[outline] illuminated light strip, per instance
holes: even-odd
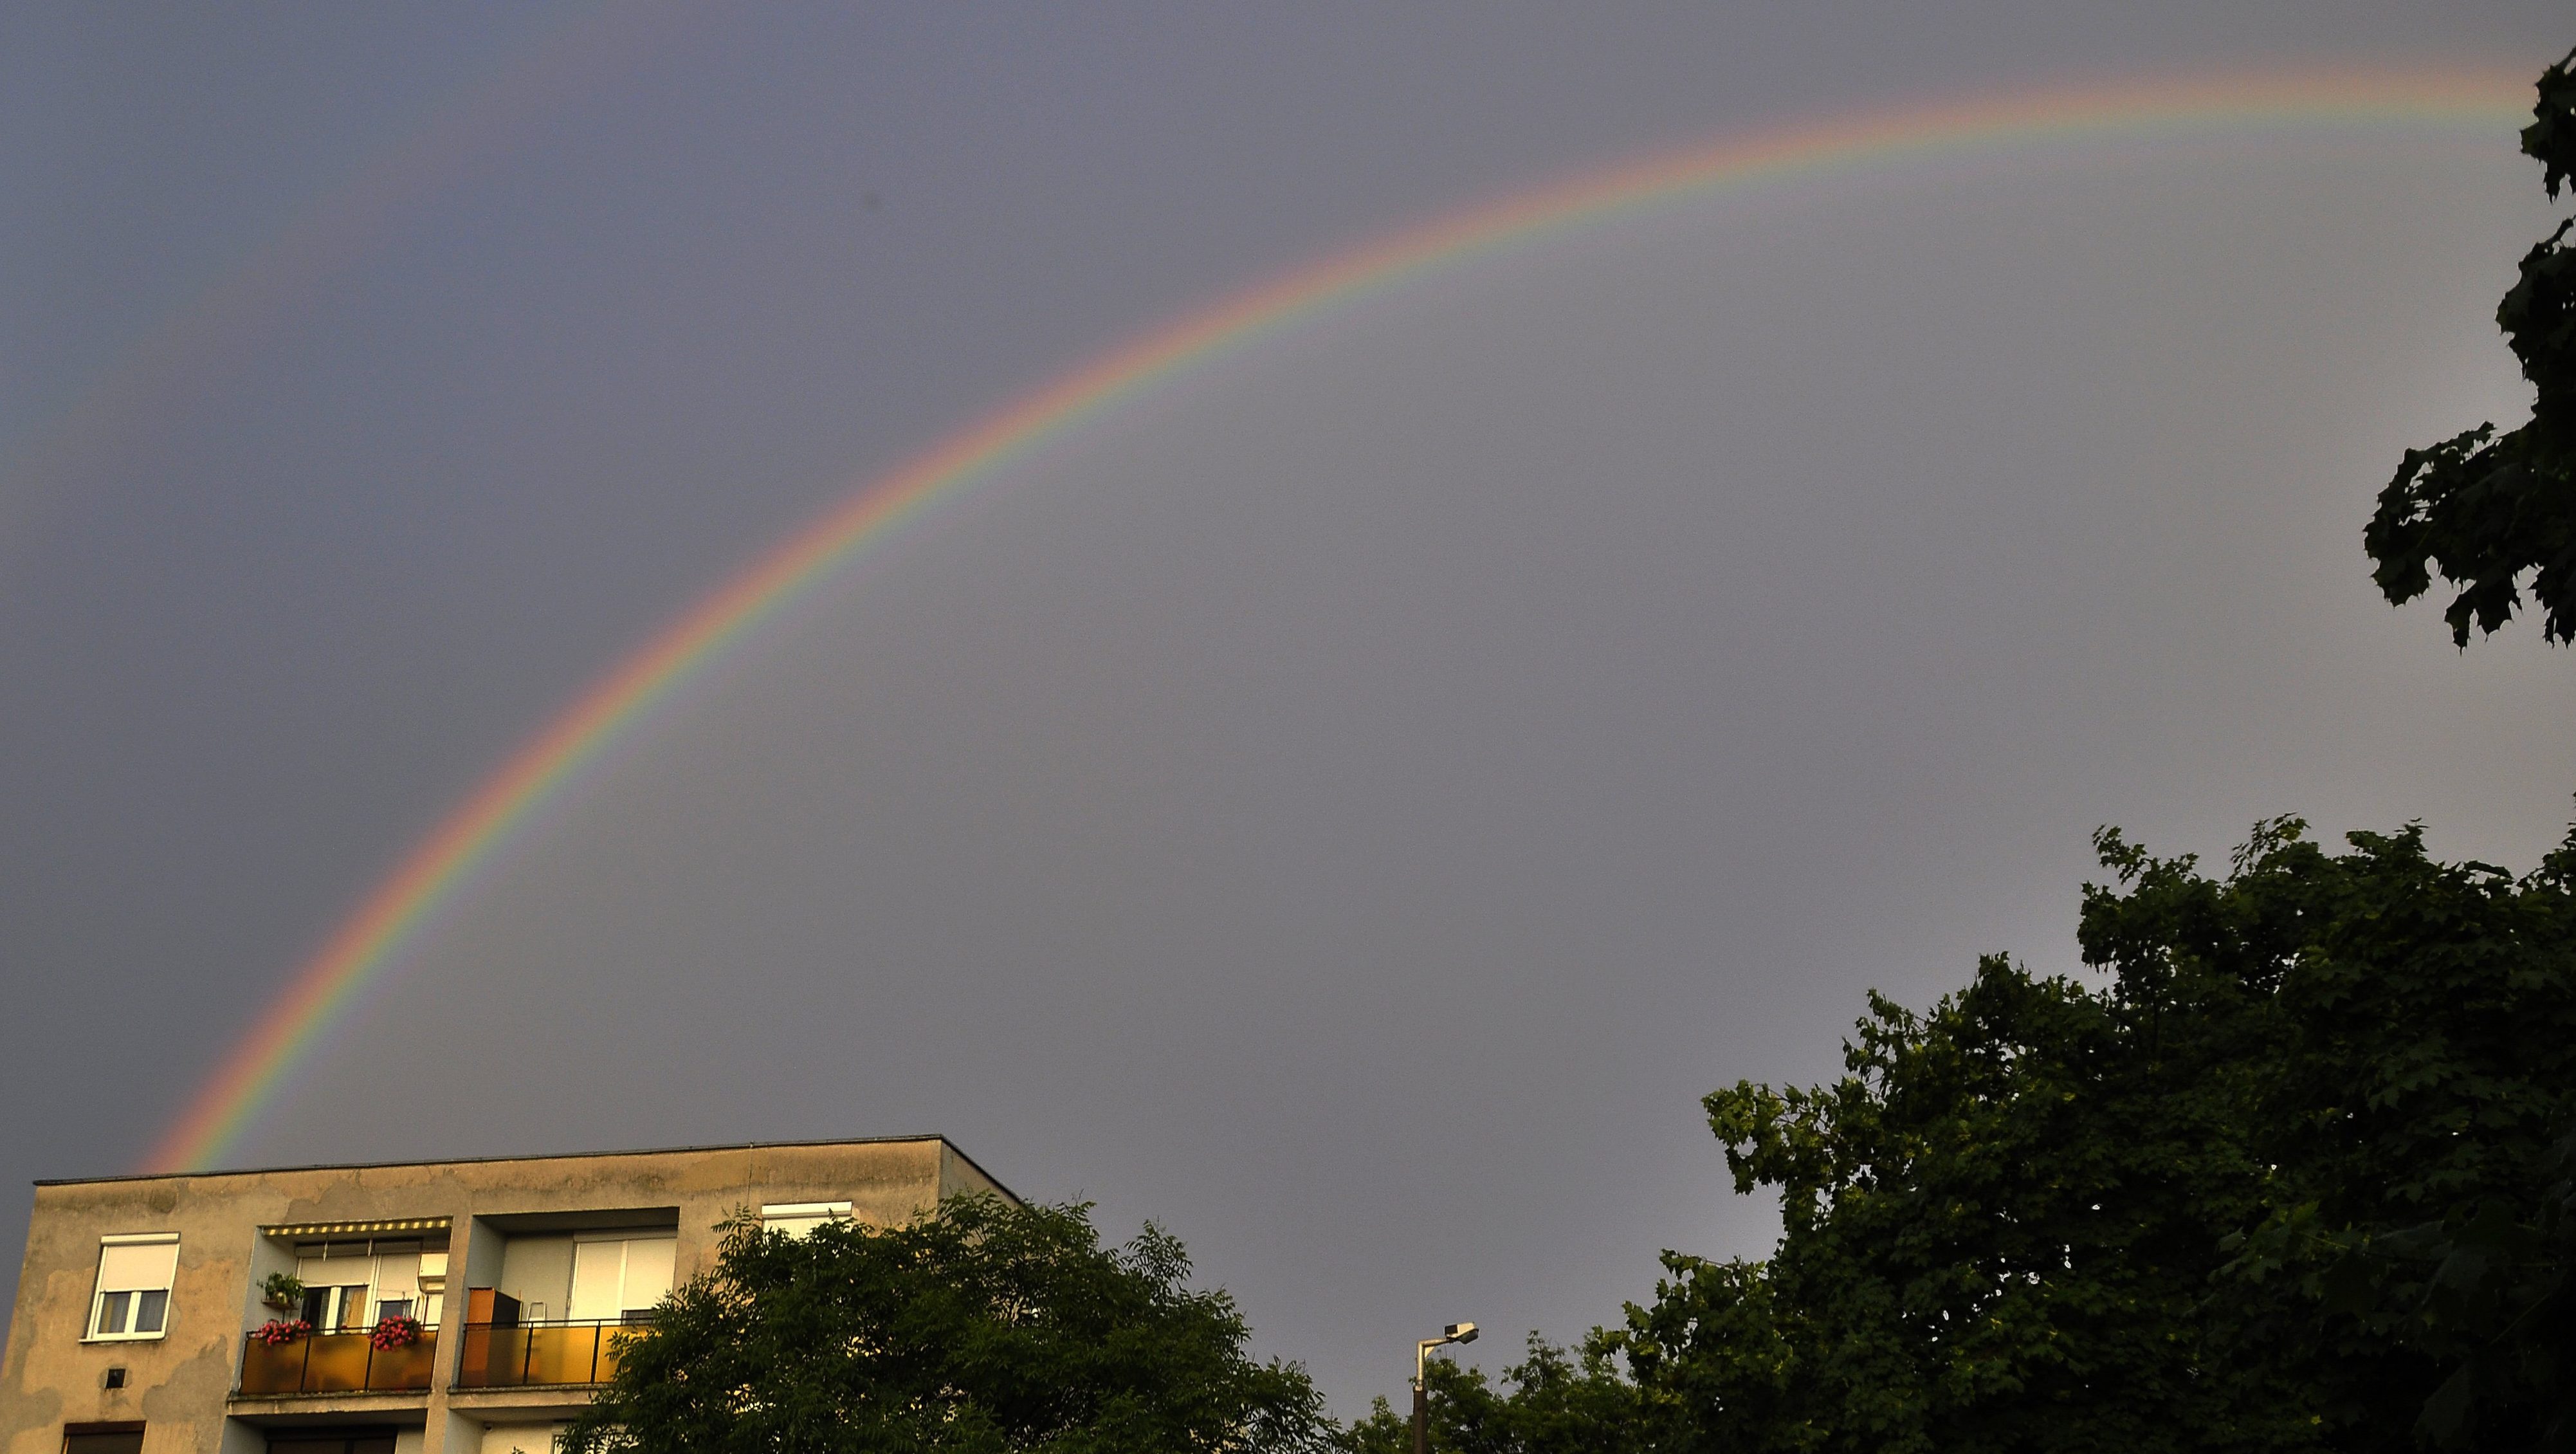
[[[447,1217],[418,1219],[362,1221],[315,1224],[292,1224],[261,1228],[263,1236],[281,1239],[408,1232],[445,1231],[452,1230],[452,1219]]]

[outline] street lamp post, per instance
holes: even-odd
[[[1417,1341],[1417,1363],[1413,1389],[1413,1412],[1412,1425],[1414,1454],[1428,1454],[1427,1435],[1427,1418],[1428,1408],[1426,1374],[1427,1353],[1433,1348],[1453,1343],[1462,1344],[1474,1342],[1478,1334],[1478,1326],[1471,1321],[1446,1325],[1442,1337]]]

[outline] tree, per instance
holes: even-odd
[[[1247,1325],[1226,1293],[1188,1289],[1189,1263],[1180,1242],[1152,1226],[1123,1247],[1102,1248],[1084,1205],[1025,1207],[982,1196],[956,1199],[902,1227],[829,1222],[801,1238],[766,1231],[748,1214],[727,1224],[718,1264],[674,1293],[651,1325],[624,1346],[615,1378],[565,1439],[567,1453],[843,1454],[847,1451],[1090,1454],[1135,1450],[1289,1451],[1327,1448],[1331,1430],[1308,1378],[1297,1365],[1253,1363],[1243,1351]]]
[[[2087,960],[2113,972],[2099,989],[1989,958],[1968,987],[1919,1015],[1874,996],[1836,1084],[1780,1090],[1744,1082],[1705,1101],[1740,1189],[1780,1188],[1785,1230],[1771,1259],[1721,1263],[1671,1254],[1656,1299],[1607,1339],[1628,1353],[1648,1424],[1639,1446],[1674,1450],[2407,1449],[2419,1440],[2497,1450],[2569,1446],[2576,1425],[2576,1311],[2568,1281],[2576,1233],[2576,835],[2529,878],[2428,859],[2419,832],[2351,836],[2351,853],[2328,855],[2287,819],[2261,827],[2224,881],[2100,835],[2119,887],[2088,889],[2080,932]]]
[[[2419,829],[2349,836],[2349,853],[2328,854],[2286,818],[2259,826],[2223,880],[2102,833],[2096,843],[2116,885],[2088,888],[2079,933],[2086,961],[2111,973],[2099,988],[1988,958],[1968,986],[1920,1015],[1874,995],[1834,1084],[1782,1090],[1745,1081],[1704,1101],[1741,1191],[1779,1190],[1784,1231],[1770,1259],[1720,1262],[1668,1253],[1656,1297],[1586,1349],[1624,1352],[1635,1383],[1633,1448],[1673,1451],[2164,1450],[2576,1450],[2576,832],[2531,875],[2429,859]],[[2383,592],[2400,604],[2427,590],[2435,570],[2460,590],[2445,614],[2458,644],[2511,618],[2527,576],[2547,640],[2576,642],[2576,218],[2527,253],[2497,316],[2536,394],[2531,421],[2500,438],[2491,424],[2406,456],[2364,538]],[[2554,201],[2576,171],[2576,51],[2542,75],[2534,123],[2521,138]]]
[[[2518,582],[2528,573],[2545,638],[2564,644],[2576,640],[2576,250],[2565,243],[2573,218],[2525,254],[2517,283],[2504,295],[2496,317],[2535,392],[2532,419],[2500,438],[2491,423],[2406,455],[2365,532],[2365,550],[2376,563],[2374,578],[2391,604],[2401,604],[2427,591],[2434,568],[2459,590],[2444,614],[2458,645],[2466,647],[2472,622],[2484,634],[2498,630],[2522,603]],[[2521,136],[2522,150],[2540,162],[2548,195],[2556,201],[2561,184],[2576,179],[2576,51],[2542,75],[2534,122]]]
[[[1448,1358],[1434,1358],[1425,1364],[1429,1401],[1428,1443],[1439,1454],[1617,1454],[1639,1447],[1639,1390],[1617,1371],[1610,1346],[1598,1336],[1577,1352],[1549,1344],[1534,1332],[1528,1337],[1524,1361],[1505,1368],[1502,1390],[1491,1385],[1481,1370],[1464,1368]],[[1348,1454],[1412,1454],[1411,1411],[1399,1413],[1380,1397],[1369,1416],[1352,1425],[1343,1442]]]

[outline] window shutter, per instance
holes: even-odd
[[[99,1292],[165,1290],[172,1285],[178,1248],[177,1239],[173,1237],[165,1241],[142,1243],[113,1241],[102,1248],[98,1286]]]
[[[792,1238],[801,1238],[826,1221],[846,1219],[852,1214],[852,1202],[836,1202],[763,1205],[761,1209],[764,1230],[780,1232]]]
[[[634,1241],[628,1244],[621,1312],[652,1308],[671,1292],[674,1278],[676,1240],[666,1238]]]

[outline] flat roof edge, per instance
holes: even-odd
[[[869,1137],[703,1144],[684,1146],[533,1154],[309,1164],[188,1171],[38,1179],[32,1183],[38,1188],[186,1179],[268,1175],[298,1172],[385,1169],[454,1165],[469,1165],[635,1156],[653,1156],[769,1149],[796,1149],[934,1142],[942,1144],[999,1186],[1003,1185],[947,1137],[935,1133]]]

